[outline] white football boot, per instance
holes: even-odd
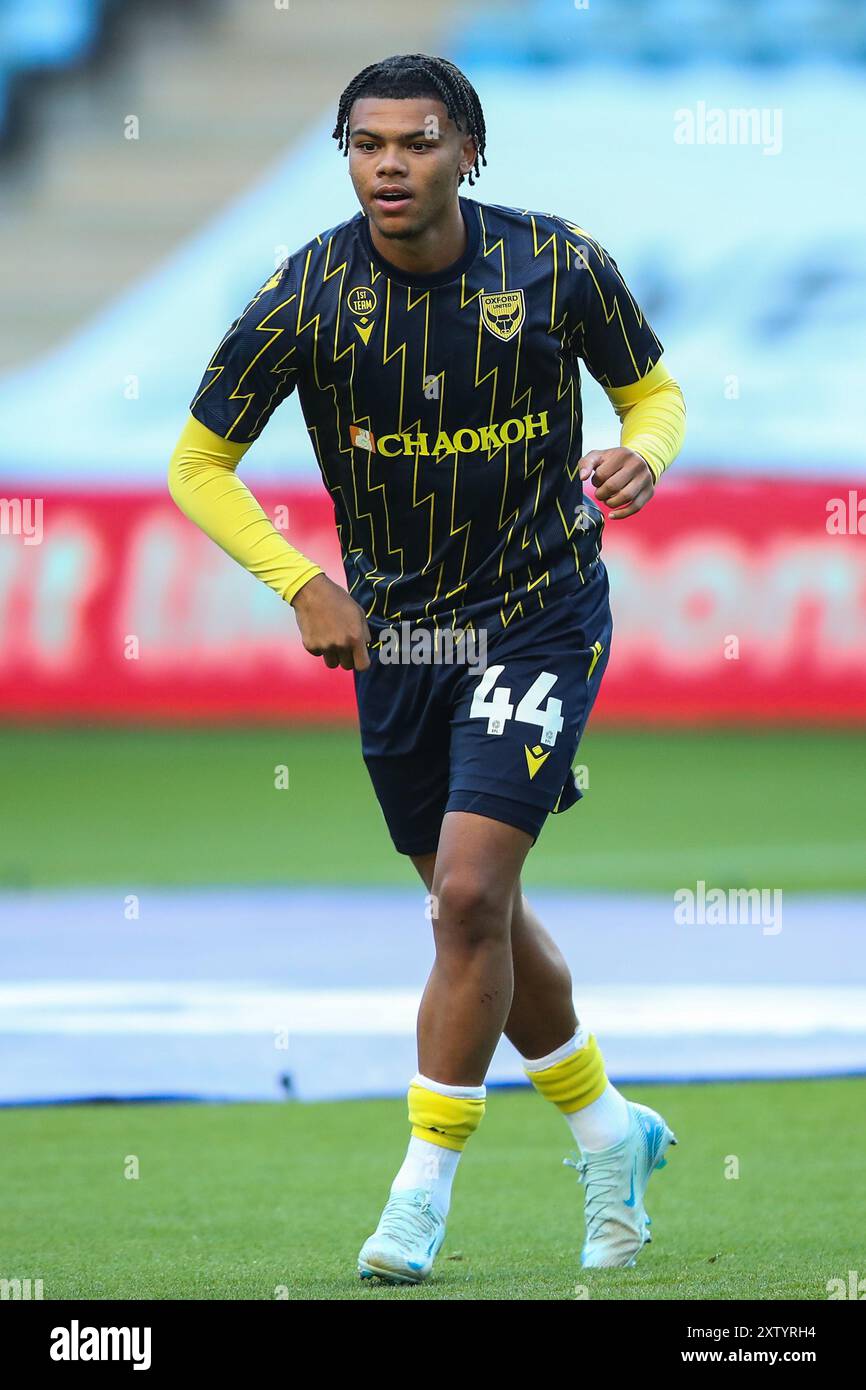
[[[669,1146],[677,1143],[676,1137],[661,1116],[648,1107],[628,1101],[629,1128],[625,1138],[618,1144],[597,1152],[588,1152],[576,1163],[567,1157],[562,1162],[577,1169],[579,1181],[585,1185],[586,1239],[580,1255],[582,1267],[634,1267],[639,1250],[651,1240],[650,1219],[646,1212],[643,1199],[651,1173],[667,1165],[665,1153]]]

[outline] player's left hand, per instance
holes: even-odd
[[[622,519],[637,513],[653,496],[655,483],[648,465],[641,456],[626,448],[618,447],[600,451],[596,450],[587,453],[579,462],[579,472],[582,480],[591,479],[597,499],[613,509],[609,514],[610,519]]]

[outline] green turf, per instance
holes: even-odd
[[[656,1238],[632,1270],[581,1270],[582,1193],[573,1169],[561,1165],[571,1138],[557,1112],[530,1090],[491,1092],[482,1127],[470,1143],[457,1178],[446,1243],[428,1284],[408,1289],[361,1283],[356,1276],[356,1252],[374,1226],[406,1144],[405,1101],[227,1106],[94,1106],[0,1111],[0,1174],[3,1278],[42,1278],[44,1298],[273,1298],[281,1285],[292,1299],[574,1299],[581,1285],[592,1299],[826,1299],[827,1281],[864,1268],[858,1197],[866,1130],[866,1079],[626,1089],[626,1094],[659,1108],[680,1139],[667,1167],[652,1178],[647,1201]],[[132,1155],[139,1161],[138,1180],[123,1177]],[[725,1178],[733,1155],[739,1161],[739,1178]]]
[[[406,883],[414,876],[410,865],[393,851],[360,756],[357,734],[350,728],[284,732],[274,729],[174,730],[6,729],[0,731],[3,839],[0,845],[0,887],[78,884],[188,884],[309,882]],[[590,770],[584,802],[548,822],[526,865],[525,882],[555,886],[671,891],[700,879],[714,886],[763,886],[794,890],[866,890],[863,832],[866,825],[866,733],[805,730],[770,732],[619,732],[590,730],[577,758]],[[274,768],[288,767],[289,790],[274,789]]]

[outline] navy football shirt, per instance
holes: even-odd
[[[482,620],[491,631],[543,606],[552,588],[580,583],[599,555],[603,518],[595,503],[585,498],[576,467],[582,455],[579,359],[606,388],[639,382],[661,357],[662,349],[606,251],[580,228],[560,217],[459,198],[468,243],[461,259],[435,274],[417,276],[389,264],[372,244],[364,212],[319,235],[285,260],[230,327],[212,357],[189,409],[196,419],[220,436],[238,443],[255,441],[278,404],[296,389],[324,483],[333,500],[347,583],[373,626],[406,620],[460,627]]]

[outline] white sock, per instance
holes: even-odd
[[[564,1116],[581,1150],[587,1152],[593,1152],[616,1145],[625,1138],[628,1128],[629,1118],[626,1100],[608,1080],[605,1090],[599,1098],[588,1106]],[[528,1072],[546,1069],[586,1046],[589,1040],[589,1034],[583,1026],[579,1026],[573,1038],[543,1058],[532,1060],[522,1059],[524,1067]]]
[[[582,1026],[578,1026],[576,1033],[561,1046],[542,1058],[533,1060],[522,1058],[524,1068],[528,1071],[537,1071],[546,1069],[586,1046],[589,1040],[589,1035]]]
[[[391,1186],[391,1193],[414,1188],[423,1188],[431,1191],[432,1201],[443,1217],[447,1217],[450,1206],[452,1183],[463,1151],[450,1149],[411,1135],[404,1161]],[[417,1073],[412,1083],[446,1095],[485,1099],[486,1087],[457,1086],[437,1082]]]
[[[608,1080],[605,1090],[599,1098],[585,1107],[564,1116],[581,1150],[585,1152],[595,1152],[620,1143],[626,1136],[629,1123],[629,1114],[626,1100]]]
[[[452,1150],[411,1135],[405,1159],[391,1186],[391,1193],[414,1188],[424,1188],[431,1192],[433,1203],[445,1218],[450,1207],[451,1187],[463,1151]]]

